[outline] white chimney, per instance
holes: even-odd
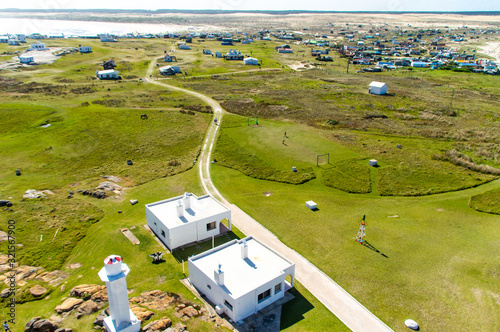
[[[243,240],[243,242],[241,248],[241,258],[243,259],[247,259],[248,257],[248,245],[246,241],[247,240]]]
[[[189,193],[186,192],[184,195],[183,200],[184,207],[186,210],[191,208],[190,203],[190,198]]]
[[[214,279],[216,283],[220,286],[224,286],[224,273],[221,268],[221,264],[220,263],[217,270],[214,270]]]
[[[182,201],[180,200],[178,201],[177,202],[177,207],[176,205],[177,211],[178,218],[179,217],[183,217],[184,214]]]

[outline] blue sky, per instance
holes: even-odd
[[[12,7],[26,9],[77,9],[100,8],[133,9],[213,9],[236,10],[316,10],[339,11],[500,11],[500,0],[494,0],[423,0],[419,1],[411,0],[357,0],[353,1],[339,0],[234,0],[146,0],[139,1],[114,0],[26,0],[9,4],[7,1],[0,1],[0,8]]]

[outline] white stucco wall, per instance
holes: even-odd
[[[230,223],[231,219],[231,211],[224,207],[224,211],[214,213],[210,215],[193,220],[199,214],[204,213],[198,209],[196,213],[183,205],[184,217],[178,217],[176,212],[168,210],[154,210],[156,205],[167,204],[179,201],[179,197],[176,198],[159,202],[149,204],[145,206],[147,223],[150,228],[167,246],[171,250],[187,244],[204,240],[220,234],[220,225],[222,220],[227,219]],[[216,222],[216,229],[207,230],[207,224],[211,222]],[[161,236],[161,230],[165,230],[166,236]],[[222,205],[219,201],[214,201],[220,205],[217,209],[219,210]],[[208,198],[205,195],[199,198],[202,199]],[[195,200],[190,203],[195,203]],[[196,199],[192,197],[191,200]]]

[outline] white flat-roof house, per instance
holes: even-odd
[[[115,42],[117,41],[113,35],[105,34],[100,34],[99,37],[100,37],[100,41],[103,42]]]
[[[34,62],[34,58],[33,56],[21,55],[20,54],[19,59],[20,63],[30,63]]]
[[[46,48],[45,44],[40,42],[39,40],[36,44],[31,44],[30,48],[27,50],[45,50]]]
[[[79,45],[79,49],[80,53],[91,53],[92,51],[92,47],[88,46],[83,46]]]
[[[221,230],[221,221],[227,218],[229,231],[231,228],[231,210],[225,206],[211,195],[206,195],[198,197],[191,193],[185,193],[184,195],[145,205],[146,213],[147,225],[170,250],[174,249],[187,244],[204,240],[220,234]]]
[[[109,70],[104,70],[100,71],[96,70],[96,74],[97,78],[102,79],[119,79],[119,71],[117,71],[113,69],[107,69]]]
[[[382,82],[380,82],[374,81],[370,83],[369,88],[369,93],[372,94],[378,95],[382,95],[387,93],[387,84]]]
[[[254,237],[248,237],[244,239],[231,241],[210,250],[189,258],[188,262],[189,268],[189,279],[199,292],[203,293],[215,306],[216,311],[220,314],[224,313],[234,321],[238,322],[257,312],[265,307],[282,298],[288,288],[293,287],[295,275],[295,264],[265,245]],[[290,275],[290,283],[286,280]]]
[[[8,40],[8,45],[12,45],[17,46],[21,45],[21,42],[17,39],[18,38],[14,36],[12,37]]]
[[[244,61],[243,59],[245,65],[259,65],[259,60],[255,58],[249,57],[245,58],[244,57]]]
[[[24,34],[17,34],[16,36],[18,40],[22,43],[26,43],[26,35]]]

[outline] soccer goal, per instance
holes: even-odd
[[[258,117],[249,117],[248,120],[248,126],[253,125],[259,125],[258,121]]]
[[[329,160],[330,154],[328,153],[326,154],[317,155],[317,166],[325,164],[330,164]]]

